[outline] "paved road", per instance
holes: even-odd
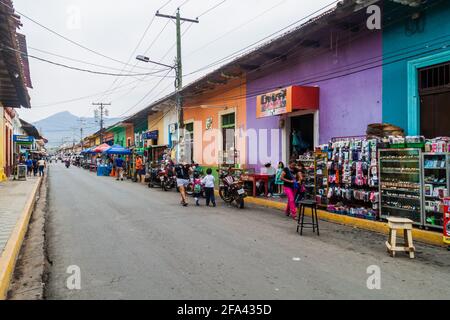
[[[323,222],[320,238],[311,234],[301,237],[295,233],[295,223],[278,212],[268,209],[248,208],[243,211],[220,204],[218,208],[180,208],[177,193],[152,190],[130,181],[118,182],[110,178],[101,177],[77,168],[66,169],[62,164],[52,164],[49,173],[49,223],[48,228],[49,252],[52,263],[46,297],[53,299],[319,299],[407,299],[414,298],[437,299],[450,297],[450,252],[423,245],[419,246],[418,258],[412,261],[405,257],[389,258],[384,247],[385,236]],[[67,268],[72,265],[80,266],[81,274],[81,290],[70,290],[66,288]],[[374,264],[381,268],[381,290],[367,290],[367,267]]]

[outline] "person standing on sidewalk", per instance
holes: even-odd
[[[143,173],[145,175],[143,163],[142,158],[139,154],[136,158],[135,165],[136,171],[135,176],[136,174],[136,181],[142,182],[142,177]]]
[[[36,158],[34,156],[32,160],[33,168],[33,175],[36,176],[37,176],[38,170],[38,162]]]
[[[177,181],[177,186],[180,192],[181,198],[181,205],[185,207],[188,206],[186,194],[186,188],[189,184],[190,183],[190,179],[191,167],[185,163],[177,165],[174,168],[174,174],[176,175]]]
[[[297,208],[295,202],[295,197],[300,187],[299,184],[300,177],[299,176],[299,172],[296,165],[296,161],[290,160],[288,167],[284,168],[282,173],[280,177],[284,184],[284,191],[287,196],[288,200],[287,206],[285,212],[286,216],[292,216],[293,220],[297,218]]]
[[[28,156],[28,158],[26,162],[27,170],[27,175],[30,176],[31,176],[33,169],[33,159],[32,161],[31,156]]]
[[[124,172],[124,161],[121,157],[120,154],[115,160],[115,164],[117,172],[116,175],[117,179],[115,180],[119,181],[119,178],[122,182],[124,179],[123,180]]]
[[[37,162],[37,164],[39,172],[39,176],[44,176],[44,170],[46,166],[46,161],[41,157]]]
[[[212,169],[208,168],[206,172],[207,175],[202,179],[202,183],[204,186],[206,201],[206,206],[209,206],[210,203],[212,203],[213,207],[216,207],[215,196],[214,192],[215,180],[214,176],[212,174]]]

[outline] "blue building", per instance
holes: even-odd
[[[450,136],[450,0],[429,0],[427,1],[406,1],[409,5],[401,4],[391,1],[384,1],[383,18],[383,122],[390,123],[404,128],[408,135],[423,135],[429,138],[440,136]]]

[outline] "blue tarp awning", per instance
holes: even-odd
[[[132,153],[130,150],[123,147],[119,145],[113,145],[112,147],[104,151],[103,153],[109,155],[131,155]]]
[[[92,154],[93,152],[92,153],[92,148],[89,148],[84,150],[80,153],[85,154]]]

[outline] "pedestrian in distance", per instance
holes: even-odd
[[[179,190],[181,197],[181,205],[185,207],[188,206],[186,192],[186,187],[189,185],[190,181],[190,174],[192,170],[192,169],[188,164],[184,163],[180,164],[179,164],[174,167],[174,173],[176,177],[177,181],[177,187]]]
[[[39,172],[39,176],[44,176],[44,170],[46,166],[46,161],[42,158],[40,158],[37,162],[37,164]]]
[[[193,183],[194,197],[196,202],[196,206],[199,206],[199,199],[201,195],[202,191],[202,180],[200,176],[200,173],[195,170],[194,174]]]
[[[297,167],[296,161],[292,160],[289,163],[288,167],[284,168],[280,178],[284,184],[284,192],[287,196],[288,200],[287,206],[285,212],[286,216],[290,216],[294,219],[298,218],[297,217],[297,209],[296,205],[295,200],[296,195],[300,187],[299,182],[301,179],[299,176],[299,171]]]
[[[119,181],[119,178],[122,182],[124,179],[124,160],[122,159],[120,155],[115,159],[116,173],[116,180]]]
[[[136,174],[136,181],[142,182],[142,176],[145,175],[145,171],[144,169],[142,157],[139,154],[136,158],[135,165],[136,171],[135,176]]]
[[[207,175],[202,179],[202,183],[204,186],[206,201],[206,206],[209,206],[211,202],[214,208],[215,207],[216,207],[215,195],[214,193],[215,179],[213,175],[212,174],[212,169],[208,168],[206,172]]]
[[[38,171],[38,161],[34,156],[32,161],[33,165],[33,174],[36,178]]]
[[[33,162],[31,158],[31,156],[29,156],[26,162],[27,170],[27,175],[30,176],[31,176],[33,169]]]

